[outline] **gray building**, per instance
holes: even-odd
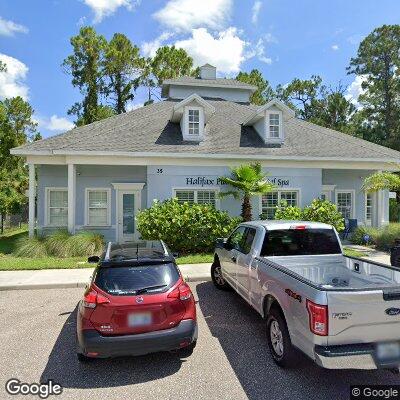
[[[230,198],[219,199],[218,192],[225,190],[218,177],[229,174],[229,167],[258,160],[277,187],[277,191],[253,200],[253,213],[256,218],[261,213],[272,219],[275,207],[281,199],[292,205],[306,206],[315,198],[321,197],[336,203],[344,218],[356,218],[359,224],[379,226],[388,222],[388,193],[365,194],[361,189],[364,178],[375,171],[393,169],[393,164],[400,161],[399,152],[329,129],[296,118],[292,110],[278,100],[273,100],[263,106],[250,105],[249,100],[256,87],[235,80],[216,78],[216,68],[206,65],[201,68],[200,78],[183,77],[164,81],[161,94],[165,100],[39,141],[13,149],[12,153],[26,157],[30,173],[30,235],[35,227],[41,232],[66,226],[72,233],[83,229],[100,231],[107,239],[121,242],[133,240],[138,237],[135,221],[135,216],[139,210],[150,206],[155,199],[160,200],[176,197],[183,202],[211,203],[235,216],[240,214],[240,202]],[[37,196],[37,217],[35,213],[35,196]]]

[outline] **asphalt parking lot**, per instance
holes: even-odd
[[[0,399],[17,399],[5,392],[5,382],[12,377],[28,383],[43,382],[52,379],[64,387],[62,395],[49,398],[72,399],[94,398],[115,399],[168,399],[185,398],[208,399],[348,399],[350,384],[400,384],[400,377],[386,371],[330,371],[319,368],[307,359],[301,359],[295,370],[281,370],[272,361],[266,347],[263,321],[240,297],[232,292],[221,292],[214,289],[211,282],[191,284],[198,302],[199,338],[197,346],[191,358],[183,359],[174,353],[156,354],[134,358],[125,358],[97,361],[82,366],[76,360],[74,344],[75,326],[75,307],[82,294],[82,289],[21,290],[0,292],[0,311],[2,328],[0,332],[1,365],[0,374]],[[27,399],[26,395],[19,398]]]

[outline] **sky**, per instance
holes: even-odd
[[[356,55],[360,41],[375,28],[385,24],[400,24],[400,0],[170,0],[0,0],[0,60],[7,64],[7,72],[0,72],[0,99],[19,95],[30,102],[35,111],[34,117],[43,136],[47,137],[72,128],[74,117],[67,115],[67,110],[77,101],[82,99],[78,89],[72,86],[70,76],[64,72],[60,64],[71,52],[70,38],[78,33],[80,26],[91,25],[109,40],[115,32],[123,33],[141,49],[142,55],[151,56],[159,46],[174,44],[185,49],[193,58],[196,66],[208,63],[217,66],[218,76],[235,77],[239,71],[251,71],[254,67],[260,70],[273,87],[279,84],[286,84],[296,77],[306,79],[315,74],[321,75],[325,84],[335,87],[340,83],[347,87],[347,97],[356,102],[361,89],[362,76],[347,75],[346,69],[352,56]],[[145,91],[139,90],[129,108],[140,107],[145,100]]]

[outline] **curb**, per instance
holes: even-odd
[[[41,283],[23,284],[25,283],[17,284],[8,284],[0,285],[0,291],[21,290],[29,290],[50,289],[54,289],[59,288],[57,289],[74,288],[83,288],[87,285],[87,281],[82,282],[68,282],[62,283],[58,282],[50,283]],[[184,277],[185,281],[189,282],[210,281],[211,279],[210,275],[198,275],[192,276],[188,275]]]

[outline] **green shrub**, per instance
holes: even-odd
[[[376,248],[380,250],[387,251],[394,245],[395,239],[400,239],[400,223],[391,223],[384,227],[378,229],[378,233],[375,239]]]
[[[400,220],[400,204],[396,202],[398,201],[395,199],[389,199],[389,221],[392,222],[399,222]]]
[[[73,257],[80,257],[92,255],[98,255],[102,252],[104,245],[103,236],[94,232],[81,231],[74,235],[72,235],[64,229],[55,231],[45,237],[35,237],[31,238],[25,237],[19,241],[13,254],[18,257],[42,258],[49,257],[56,257],[60,258]]]
[[[88,231],[81,231],[76,234],[71,236],[70,237],[67,243],[70,257],[86,256],[95,255],[100,255],[103,250],[104,245],[104,241],[102,235],[94,232]]]
[[[232,230],[241,222],[241,218],[233,218],[229,216],[227,212],[216,210],[213,206],[204,204],[193,204],[191,205],[186,202],[182,204],[178,203],[177,199],[170,199],[163,202],[155,201],[151,207],[140,212],[137,217],[138,230],[141,234],[142,239],[149,240],[163,239],[172,250],[177,251],[183,254],[211,252],[214,248],[215,240],[220,237],[227,237]]]
[[[286,202],[282,202],[277,206],[274,219],[279,220],[298,220],[319,222],[329,224],[335,227],[338,232],[343,231],[345,227],[343,218],[341,214],[337,209],[336,205],[328,201],[320,199],[314,199],[311,204],[307,206],[302,210],[298,207],[288,206]]]
[[[61,229],[50,233],[49,235],[45,237],[45,245],[47,250],[47,254],[56,257],[64,258],[70,256],[69,251],[69,241],[72,236],[66,229]]]
[[[353,243],[359,245],[364,245],[366,244],[364,238],[365,235],[369,235],[370,239],[368,244],[376,244],[376,239],[379,233],[379,231],[377,228],[364,226],[358,226],[351,235],[350,240]]]
[[[16,257],[21,257],[40,258],[47,257],[47,250],[44,238],[40,237],[36,237],[30,238],[26,236],[18,240],[16,244],[16,248],[13,253]]]
[[[345,227],[343,218],[342,214],[338,211],[337,206],[329,201],[320,199],[314,199],[311,204],[307,206],[303,209],[302,216],[303,220],[308,221],[312,221],[324,223],[329,224],[335,227],[338,232],[343,231]]]
[[[277,207],[276,209],[275,216],[274,218],[278,220],[301,220],[302,218],[302,211],[299,207],[295,206],[289,206],[286,201],[282,201]]]

